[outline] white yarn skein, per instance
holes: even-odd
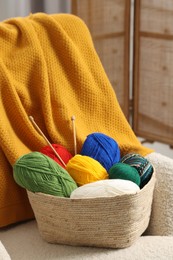
[[[133,194],[137,193],[140,189],[139,186],[135,183],[129,180],[117,179],[108,179],[106,180],[100,180],[95,182],[89,183],[79,187],[72,192],[70,198],[74,199],[87,198],[106,197],[112,197],[124,194]]]

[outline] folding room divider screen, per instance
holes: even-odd
[[[151,140],[158,140],[169,144],[173,147],[173,0],[165,0],[167,1],[159,0],[155,1],[147,0],[135,1],[135,45],[134,50],[135,52],[134,67],[134,113],[133,121],[134,125],[134,130],[136,134]]]
[[[132,0],[72,0],[72,12],[82,18],[86,23],[90,31],[97,51],[100,58],[111,83],[116,93],[117,97],[125,116],[129,119],[129,114],[130,104],[132,104],[132,126],[135,134],[151,141],[159,141],[167,143],[173,146],[173,0]],[[130,86],[129,82],[130,60],[130,44],[134,44],[133,53],[133,97],[131,101],[129,100]],[[134,33],[133,41],[130,41],[130,22],[133,21]],[[130,15],[134,3],[134,20]]]

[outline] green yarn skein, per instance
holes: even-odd
[[[130,166],[131,165],[125,164],[120,162],[115,164],[110,168],[108,174],[109,172],[109,179],[120,179],[129,180],[135,183],[139,186],[141,181],[140,176],[138,172],[135,168]]]
[[[72,191],[78,187],[76,183],[64,168],[63,168],[51,158],[39,152],[32,152],[20,157],[16,162],[13,167],[13,175],[15,180],[18,185],[32,192],[39,192],[62,197],[70,197]]]

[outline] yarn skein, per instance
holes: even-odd
[[[81,154],[87,156],[91,157],[96,160],[108,171],[115,163],[119,162],[120,158],[120,150],[118,145],[116,141],[112,138],[104,134],[100,133],[93,133],[89,135],[88,135],[83,145],[81,150]]]
[[[74,190],[71,194],[70,198],[75,199],[87,198],[106,197],[114,197],[119,195],[128,194],[135,194],[140,191],[140,189],[138,185],[133,182],[128,180],[118,179],[111,180],[107,179],[108,180],[101,180],[81,186]]]
[[[68,162],[72,157],[71,153],[64,147],[62,145],[58,144],[52,144],[53,147],[62,159],[66,165]],[[48,156],[54,160],[61,166],[66,169],[66,168],[55,154],[54,152],[49,145],[45,146],[39,151],[42,153]]]
[[[134,154],[130,153],[131,154],[127,154],[123,157],[122,157],[120,161],[129,165],[133,167],[137,170],[139,174],[141,179],[141,183],[140,188],[144,187],[150,179],[152,175],[153,171],[153,167],[149,161],[144,157],[138,154]]]
[[[119,162],[121,163],[114,164],[110,169],[108,173],[109,173],[109,178],[112,179],[122,179],[131,181],[135,183],[139,186],[141,181],[140,176],[137,170],[129,165]]]
[[[39,152],[32,152],[20,157],[16,162],[13,167],[13,175],[15,180],[17,184],[26,189],[32,192],[40,192],[56,196],[65,197],[69,197],[72,191],[77,188],[77,184],[75,182],[65,169],[63,168],[51,158]]]
[[[76,155],[70,159],[66,166],[67,171],[76,182],[78,185],[79,186],[89,183],[104,179],[108,179],[108,174],[106,170],[99,162],[94,159],[90,157],[77,154],[78,155]]]

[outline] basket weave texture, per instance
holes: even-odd
[[[80,246],[89,246],[113,248],[124,248],[133,244],[142,234],[146,229],[149,223],[155,182],[155,173],[153,173],[152,177],[145,187],[135,194],[127,194],[114,197],[109,197],[85,199],[77,199],[63,198],[41,193],[34,193],[27,191],[28,196],[35,215],[41,237],[48,242],[62,244]]]

